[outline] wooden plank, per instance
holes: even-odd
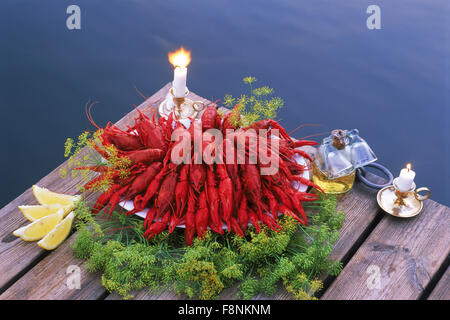
[[[0,210],[0,224],[2,228],[0,232],[0,285],[6,291],[2,297],[15,298],[32,297],[36,295],[40,298],[45,298],[44,291],[35,291],[31,288],[37,285],[35,281],[25,281],[31,277],[38,279],[36,275],[43,276],[42,283],[50,283],[55,274],[62,276],[60,272],[60,261],[70,261],[74,259],[68,244],[64,244],[49,254],[44,260],[42,267],[49,270],[42,275],[40,262],[27,272],[25,280],[15,282],[7,291],[6,288],[36,262],[43,258],[47,253],[33,242],[25,242],[13,236],[10,232],[29,222],[23,216],[17,206],[36,203],[30,189]],[[40,186],[46,187],[53,191],[71,194],[75,194],[80,180],[76,179],[59,179],[59,169],[64,163],[37,183]],[[142,111],[148,111],[162,101],[170,88],[170,84],[168,84],[138,107]],[[76,297],[93,297],[88,291],[102,292],[90,285],[91,278],[87,276],[82,279],[82,292],[77,292]],[[119,127],[124,128],[132,123],[137,111],[133,110],[118,122]],[[53,297],[55,292],[59,292],[60,296],[69,298],[73,296],[73,293],[57,289],[46,292]],[[29,296],[21,292],[29,292]],[[60,280],[57,276],[54,281]],[[98,288],[102,285],[98,282]],[[60,281],[61,286],[64,283]]]
[[[450,209],[431,200],[427,200],[424,204],[423,212],[416,217],[407,220],[393,217],[386,214],[338,277],[324,294],[323,299],[417,299],[446,258],[450,249],[450,238],[448,232],[450,225]]]
[[[177,295],[173,289],[170,289],[162,291],[152,292],[145,288],[133,293],[132,294],[135,300],[189,300],[189,297],[186,295],[180,295],[182,296]],[[224,289],[217,299],[222,300],[229,300],[236,299],[236,293],[238,288],[238,284],[235,284],[233,287]],[[117,294],[113,293],[108,295],[105,299],[108,300],[122,300],[122,297]]]
[[[346,220],[340,232],[342,234],[336,243],[331,257],[336,260],[342,261],[352,248],[365,233],[372,223],[381,212],[376,200],[377,190],[367,187],[358,182],[357,182],[352,190],[338,199],[337,211],[343,211],[346,215]],[[368,174],[370,180],[376,183],[382,183],[383,179],[377,176]]]
[[[73,235],[70,240],[66,240],[59,248],[46,257],[10,287],[0,296],[0,300],[38,300],[42,299],[51,300],[84,299],[97,299],[106,293],[106,289],[102,286],[98,274],[90,273],[85,270],[83,261],[75,258],[72,252],[71,244],[74,240]],[[74,269],[68,269],[69,267],[78,269],[74,273],[70,273]],[[79,279],[79,288],[77,288],[77,279]]]
[[[439,281],[436,286],[433,290],[430,295],[427,299],[430,300],[450,300],[450,267],[448,267],[446,271]]]
[[[190,299],[186,296],[179,297],[172,289],[164,290],[159,290],[156,292],[151,292],[146,287],[142,289],[131,293],[135,297],[132,299],[139,300],[177,300],[181,299],[185,300]],[[114,293],[110,293],[104,300],[123,300],[122,296]]]

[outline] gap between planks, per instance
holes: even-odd
[[[419,299],[436,300],[449,300],[450,298],[450,255],[448,255],[444,263],[430,282]]]

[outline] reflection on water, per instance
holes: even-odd
[[[245,88],[239,80],[247,75],[257,76],[261,84],[271,85],[287,104],[279,115],[284,126],[291,130],[301,123],[322,123],[322,128],[312,127],[295,132],[297,137],[338,128],[358,128],[382,162],[397,175],[406,162],[412,162],[417,173],[416,183],[420,186],[429,186],[433,192],[433,198],[448,205],[449,163],[448,65],[446,59],[449,55],[449,2],[445,0],[374,1],[350,0],[337,2],[332,0],[274,1],[76,1],[82,12],[82,31],[69,31],[66,27],[66,11],[69,1],[33,1],[3,0],[0,4],[0,27],[3,43],[0,52],[0,104],[3,110],[2,149],[1,165],[3,180],[1,207],[62,162],[64,138],[76,136],[84,129],[91,129],[84,115],[83,105],[90,97],[101,102],[94,110],[94,118],[100,123],[118,119],[141,101],[133,85],[147,94],[152,94],[171,79],[172,71],[167,59],[167,52],[183,45],[192,51],[192,62],[189,68],[188,81],[189,89],[207,98],[214,99],[222,98],[226,93],[238,94]],[[366,7],[376,3],[382,8],[382,30],[366,29]]]

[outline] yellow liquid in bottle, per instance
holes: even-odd
[[[315,162],[313,162],[312,169],[313,178],[313,182],[323,189],[325,193],[330,194],[339,194],[344,193],[350,190],[353,186],[355,178],[355,169],[351,174],[347,175],[334,179],[329,179],[327,174],[324,173],[317,167]]]

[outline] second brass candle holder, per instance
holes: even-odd
[[[417,189],[414,181],[409,191],[405,191],[399,190],[396,183],[398,178],[393,180],[393,185],[385,187],[378,192],[377,201],[380,207],[386,212],[396,217],[405,218],[413,217],[420,213],[423,207],[423,201],[429,198],[432,192],[427,188],[423,187]],[[425,195],[420,195],[421,192],[426,192]]]

